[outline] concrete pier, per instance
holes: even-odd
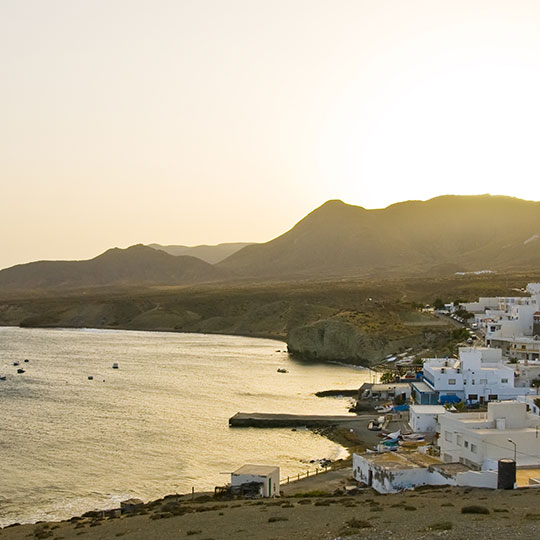
[[[331,416],[311,415],[278,414],[268,413],[245,413],[239,412],[229,419],[229,427],[259,427],[263,428],[274,427],[325,427],[352,422],[365,422],[372,419],[373,415],[360,416],[352,415]]]

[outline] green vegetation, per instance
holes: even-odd
[[[439,298],[437,298],[433,303],[433,307],[437,310],[441,310],[445,309],[445,303]]]
[[[395,379],[395,375],[393,372],[387,371],[381,375],[380,380],[381,383],[386,384],[393,383]]]

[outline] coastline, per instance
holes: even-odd
[[[258,339],[266,339],[287,344],[286,336],[268,333],[239,333],[211,331],[200,332],[179,330],[167,328],[155,328],[151,329],[147,328],[128,327],[120,325],[118,326],[74,326],[62,325],[12,325],[0,323],[0,328],[40,329],[43,330],[53,329],[60,330],[94,330],[146,332],[151,333],[191,334],[200,335],[216,335],[236,337],[242,337]],[[356,367],[351,364],[350,367]]]
[[[268,351],[268,357],[274,358],[269,365],[270,370],[266,369],[268,376],[278,384],[284,383],[289,390],[278,390],[277,395],[289,396],[288,401],[284,402],[289,406],[277,405],[277,409],[289,410],[293,410],[300,405],[301,410],[305,397],[307,399],[306,403],[311,403],[311,408],[314,412],[318,410],[323,414],[332,414],[330,410],[346,410],[347,400],[332,400],[320,402],[319,398],[314,397],[315,390],[319,388],[324,388],[326,378],[324,374],[329,373],[336,373],[337,377],[343,379],[341,384],[347,384],[347,380],[356,380],[358,376],[352,371],[347,374],[346,365],[328,369],[323,362],[320,366],[304,365],[298,364],[289,376],[275,375],[275,364],[279,365],[288,357],[285,353],[281,355],[274,355],[274,347],[270,341],[265,344],[260,343],[264,350]],[[257,456],[260,456],[261,462],[269,463],[274,461],[282,467],[283,474],[288,474],[295,475],[299,472],[304,472],[308,469],[313,473],[320,460],[329,459],[333,461],[341,459],[346,459],[350,452],[348,449],[349,443],[342,444],[340,440],[335,435],[325,436],[326,434],[316,433],[315,438],[309,439],[315,435],[303,433],[290,433],[291,430],[285,430],[285,442],[290,446],[282,446],[283,450],[278,453],[273,449],[272,444],[265,453],[262,449],[250,453],[251,457],[239,455],[233,460],[233,465],[242,463],[244,459],[248,462],[256,462]],[[44,329],[41,334],[41,329],[32,329],[37,332],[30,342],[28,335],[23,332],[27,328],[11,327],[14,330],[9,335],[21,337],[16,340],[10,340],[11,343],[20,343],[19,348],[12,351],[21,351],[20,354],[28,355],[31,360],[30,366],[34,373],[28,372],[32,375],[38,375],[37,379],[30,377],[23,379],[12,379],[19,381],[35,385],[38,380],[41,384],[50,381],[56,386],[58,381],[63,380],[64,377],[70,380],[69,386],[65,386],[71,393],[80,388],[86,393],[90,392],[87,397],[95,396],[93,388],[95,383],[86,383],[88,370],[97,368],[86,368],[84,361],[78,365],[69,363],[69,369],[73,369],[73,373],[66,371],[64,364],[55,362],[56,370],[53,374],[49,370],[44,371],[46,367],[45,360],[48,355],[46,343],[60,343],[63,334],[59,333],[58,337],[54,334],[49,335]],[[52,508],[53,511],[48,512],[49,506],[49,499],[41,496],[38,493],[31,497],[31,503],[21,512],[17,512],[17,504],[19,500],[18,496],[13,498],[13,505],[6,500],[8,504],[2,507],[5,509],[4,515],[3,525],[22,520],[26,523],[42,519],[60,519],[68,517],[73,513],[83,512],[89,509],[110,507],[108,500],[110,497],[102,498],[102,502],[97,501],[92,504],[84,504],[86,498],[84,495],[88,489],[97,489],[96,493],[100,493],[107,494],[106,487],[100,486],[95,488],[89,487],[89,483],[93,485],[97,483],[93,482],[81,483],[82,492],[82,497],[79,501],[79,494],[78,490],[74,492],[73,505],[66,507],[61,511],[61,506],[55,512],[56,502]],[[118,343],[118,350],[123,350],[124,345],[134,342],[139,339],[135,336],[129,336],[130,332],[117,329],[107,329],[97,328],[95,337],[91,336],[90,332],[84,337],[78,338],[72,334],[79,333],[83,337],[85,333],[83,328],[68,328],[65,335],[70,343],[74,340],[81,339],[83,343],[91,343],[94,356],[100,364],[106,366],[106,369],[110,369],[111,362],[117,359],[113,356],[109,356],[109,349],[107,345],[105,356],[99,352],[100,348],[95,348],[94,344],[102,343]],[[122,484],[111,484],[119,489],[118,493],[127,494],[120,499],[123,500],[130,496],[141,497],[145,500],[153,499],[171,491],[170,484],[162,489],[161,483],[157,483],[153,486],[149,484],[150,490],[141,490],[142,482],[141,485],[136,477],[132,481],[125,482]],[[108,376],[104,377],[111,382],[116,381],[126,388],[128,388],[132,382],[143,380],[130,368],[125,371],[122,369],[117,372],[108,372]],[[212,477],[203,471],[203,475],[199,475],[200,480],[191,484],[191,480],[187,483],[183,481],[183,485],[179,489],[186,491],[192,485],[203,489],[207,489],[214,486],[215,481],[217,486],[220,482],[220,478],[214,479],[215,473],[214,469],[221,470],[214,467],[212,470]],[[250,441],[251,448],[255,448],[253,439],[256,438],[269,441],[273,441],[275,437],[283,437],[280,434],[251,432],[246,434],[240,433],[236,436],[239,440]],[[156,336],[152,338],[150,336],[160,332],[141,332],[141,339],[156,344],[162,343],[162,339]],[[181,338],[175,339],[165,339],[163,343],[169,343],[174,355],[177,350],[175,344],[181,341]],[[255,350],[256,345],[246,341],[244,346],[247,353],[246,358],[252,357],[252,353],[248,352]],[[107,333],[115,333],[124,334],[123,341],[113,336],[106,337],[97,337],[100,332]],[[42,357],[38,354],[34,355],[29,347],[29,343],[33,343],[40,344],[40,353],[42,353]],[[263,388],[262,401],[258,398],[250,398],[252,403],[266,403],[266,399]],[[210,338],[206,339],[203,334],[193,334],[199,336],[198,342],[202,344],[206,343],[210,343]],[[150,368],[149,378],[144,377],[144,380],[153,380],[156,372],[155,368]],[[303,373],[307,374],[311,373],[311,384],[302,384],[301,381],[306,380]],[[309,441],[307,451],[296,453],[294,449],[306,446],[305,441]],[[239,364],[232,371],[227,369],[226,373],[237,373],[243,366]],[[164,461],[162,469],[171,471],[169,462]],[[114,490],[113,504],[119,504],[119,500]],[[166,372],[170,376],[172,372],[172,365],[167,365]],[[269,410],[276,409],[276,405],[267,404],[266,409]],[[25,484],[21,484],[19,493],[24,494]],[[101,384],[101,378],[99,378],[99,387],[105,389],[106,387]],[[193,343],[194,339],[186,339],[186,343]],[[129,366],[120,361],[122,368]],[[248,365],[252,365],[255,369],[257,365],[252,362]],[[321,436],[327,441],[332,443],[322,441]],[[54,328],[50,330],[62,330],[59,328]],[[171,334],[177,334],[185,335],[186,333],[175,333]],[[104,362],[101,360],[106,357],[108,359]],[[272,403],[276,403],[274,395]],[[207,462],[199,460],[199,464]],[[39,349],[35,348],[34,352],[37,353]],[[237,355],[233,352],[232,359]],[[251,360],[258,360],[254,356]],[[270,452],[274,455],[273,459],[270,455]],[[150,337],[144,337],[142,334],[145,334]],[[296,393],[303,392],[300,396]],[[116,379],[112,379],[113,373]],[[361,378],[366,374],[360,374]],[[257,394],[245,394],[248,396]],[[118,396],[116,390],[114,395]],[[7,330],[10,327],[3,327]],[[241,339],[237,343],[242,343]],[[20,353],[15,353],[18,357]],[[82,366],[82,370],[77,366]],[[27,407],[26,411],[31,411]],[[219,338],[213,338],[220,341]],[[17,382],[17,388],[20,384]],[[165,368],[164,364],[161,369]],[[230,337],[238,337],[234,335]],[[8,356],[4,357],[8,360]],[[321,442],[317,442],[319,438]],[[144,474],[141,478],[145,478]],[[54,499],[50,500],[54,503]]]

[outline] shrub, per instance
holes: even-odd
[[[490,513],[489,509],[483,506],[477,505],[470,505],[462,508],[461,513],[464,514],[488,514]]]
[[[345,523],[349,527],[357,529],[366,528],[372,527],[372,524],[365,520],[361,520],[354,518],[353,518]]]

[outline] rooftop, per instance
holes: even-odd
[[[244,475],[265,476],[272,473],[277,470],[278,470],[278,466],[258,465],[250,464],[246,464],[235,471],[231,474],[238,475]]]
[[[442,465],[441,461],[435,458],[419,452],[383,452],[381,453],[372,453],[362,454],[362,457],[373,464],[388,469],[398,470],[403,469],[410,469],[425,468],[434,465]]]
[[[380,384],[375,384],[371,387],[371,391],[374,392],[388,391],[397,390],[406,390],[410,387],[409,383],[398,383],[386,384],[382,384],[378,383]]]
[[[412,385],[418,392],[425,393],[436,393],[436,391],[423,381],[416,381],[412,383]]]
[[[410,406],[410,411],[419,414],[442,414],[446,412],[445,406],[439,405],[417,405],[415,404]]]

